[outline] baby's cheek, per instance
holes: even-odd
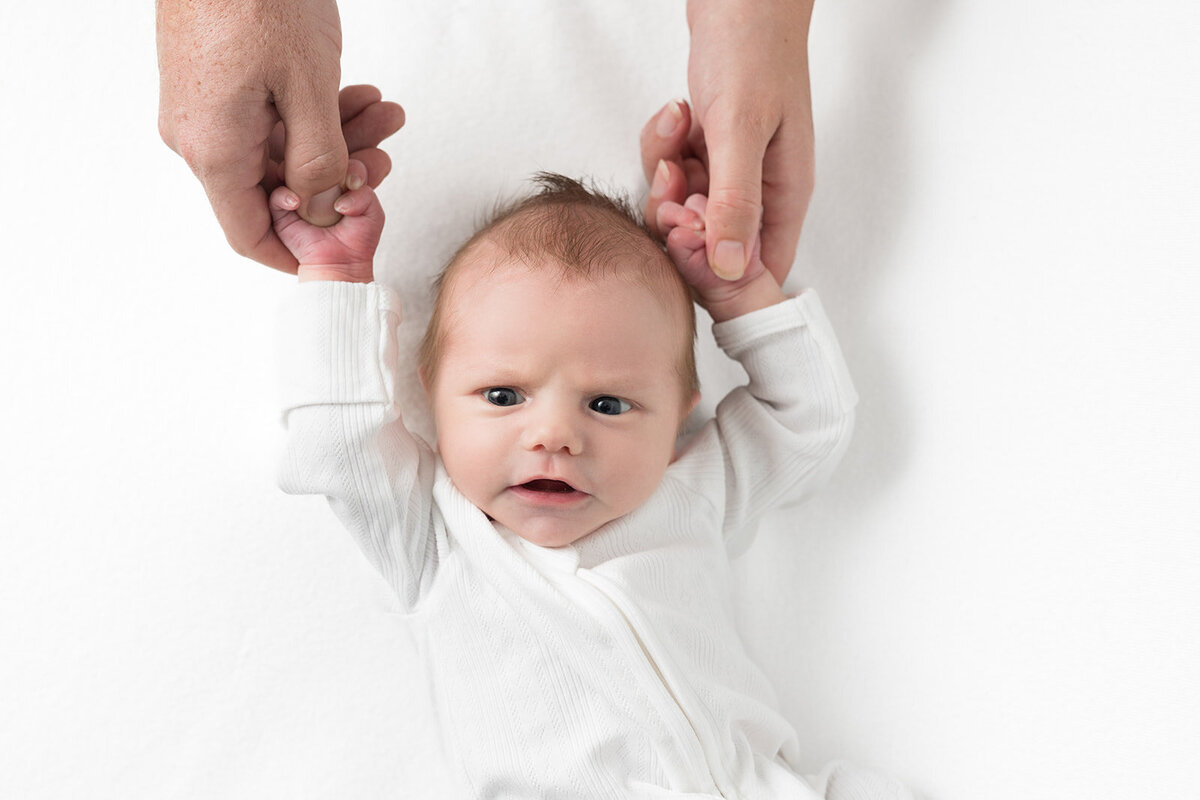
[[[646,502],[654,493],[661,483],[673,453],[673,448],[669,448],[664,452],[660,445],[651,448],[643,447],[631,454],[627,462],[632,466],[623,472],[623,504],[622,513],[628,513]]]

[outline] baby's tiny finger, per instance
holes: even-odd
[[[672,201],[667,201],[658,206],[656,213],[656,224],[658,228],[664,235],[669,234],[671,230],[677,227],[684,227],[694,230],[703,230],[704,226],[702,217],[693,210]]]
[[[277,210],[284,213],[295,210],[299,206],[300,198],[291,190],[287,187],[282,185],[276,188],[271,194],[269,200],[269,204],[273,212]]]
[[[693,283],[698,270],[694,267],[696,263],[703,263],[706,270],[705,244],[703,236],[696,232],[685,228],[676,228],[670,232],[665,243],[668,255],[673,263],[688,283]]]
[[[374,201],[375,197],[373,190],[368,186],[360,186],[360,188],[345,193],[336,200],[333,207],[335,211],[346,216],[359,216],[365,213]]]
[[[684,207],[693,211],[703,220],[706,213],[707,198],[704,194],[698,193],[694,193],[688,197],[684,204]]]
[[[680,227],[672,230],[667,239],[668,250],[676,249],[682,254],[686,255],[699,250],[703,250],[705,246],[705,237],[703,233],[687,228]]]

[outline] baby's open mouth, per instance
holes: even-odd
[[[570,493],[576,490],[573,487],[563,481],[548,479],[538,479],[521,484],[521,487],[528,490],[537,492],[560,493]]]

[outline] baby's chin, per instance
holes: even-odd
[[[551,534],[514,531],[523,540],[535,545],[546,548],[560,548],[572,545],[589,535],[593,530],[577,535],[569,534]]]
[[[502,525],[527,542],[545,548],[560,548],[574,544],[602,527],[612,520],[605,520],[598,524],[592,524],[571,520],[567,521],[541,519],[533,521],[513,519],[507,521],[502,517],[498,519],[488,514],[489,519]]]

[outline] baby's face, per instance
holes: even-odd
[[[685,398],[677,368],[685,338],[683,312],[670,310],[643,285],[616,277],[562,281],[555,265],[531,269],[520,263],[505,263],[492,270],[466,263],[453,283],[444,318],[445,337],[430,394],[442,460],[457,489],[488,516],[535,544],[552,547],[568,545],[644,503],[656,489],[674,455],[675,436],[696,398]]]

